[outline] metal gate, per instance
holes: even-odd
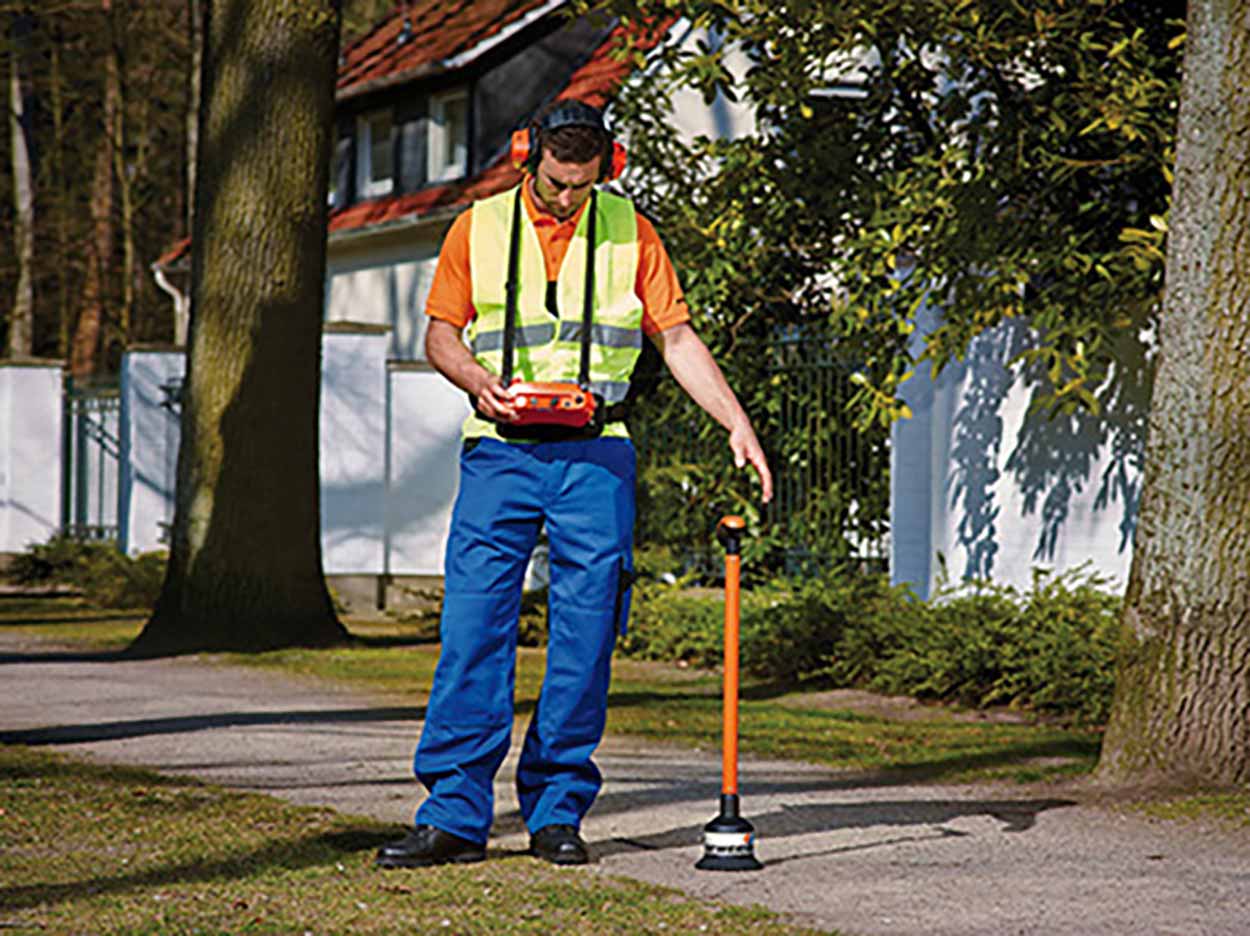
[[[120,435],[121,401],[117,384],[79,384],[67,377],[64,395],[62,505],[61,534],[73,539],[117,541],[119,536],[120,494]]]
[[[777,423],[769,427],[768,440],[774,462],[775,494],[769,519],[786,535],[785,565],[790,573],[811,571],[833,561],[849,561],[868,571],[886,571],[889,553],[889,431],[876,425],[866,430],[855,425],[847,406],[855,390],[851,378],[858,365],[823,325],[808,325],[779,327],[770,342],[768,372],[779,399]]]

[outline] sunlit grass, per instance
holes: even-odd
[[[18,932],[162,934],[205,933],[382,933],[621,934],[693,932],[798,936],[811,931],[787,925],[765,909],[724,906],[653,885],[554,868],[519,853],[492,852],[490,861],[477,865],[381,873],[371,865],[374,852],[395,830],[367,820],[135,770],[88,765],[33,749],[0,746],[0,927]]]

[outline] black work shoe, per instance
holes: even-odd
[[[543,827],[532,835],[530,841],[530,851],[532,855],[557,865],[576,865],[587,864],[590,859],[588,848],[573,825],[554,824]]]
[[[419,867],[450,863],[469,863],[481,861],[485,858],[485,847],[430,825],[418,825],[402,839],[384,845],[377,853],[375,864],[383,868],[404,868]]]

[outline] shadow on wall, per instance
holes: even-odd
[[[966,551],[966,565],[958,573],[961,578],[991,578],[1003,538],[1000,516],[1037,517],[1031,558],[1038,563],[1057,562],[1061,536],[1077,508],[1098,513],[1108,511],[1118,503],[1120,512],[1118,554],[1130,549],[1136,522],[1152,372],[1146,342],[1136,335],[1122,336],[1117,349],[1117,367],[1096,392],[1101,412],[1096,415],[1081,411],[1052,416],[1036,404],[1048,385],[1041,369],[1007,365],[1031,343],[1026,324],[1014,320],[975,341],[964,366],[963,395],[953,418],[949,486],[951,511],[959,513],[955,542]],[[1008,504],[1009,488],[1018,493],[1018,504]],[[1090,502],[1087,491],[1098,485]]]

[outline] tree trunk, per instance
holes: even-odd
[[[201,0],[187,0],[191,60],[188,81],[188,105],[186,117],[186,191],[194,194],[196,185],[196,167],[201,96],[201,84],[203,49],[203,8]],[[194,210],[195,200],[192,196],[186,203],[186,231],[194,230]],[[175,322],[175,331],[180,330]]]
[[[1123,618],[1116,696],[1099,767],[1099,777],[1108,782],[1238,784],[1250,780],[1250,362],[1250,168],[1245,144],[1250,137],[1250,0],[1191,0],[1166,272],[1166,296],[1159,334],[1160,361],[1151,410],[1141,510]]]
[[[138,267],[135,240],[135,219],[134,192],[141,154],[131,158],[131,127],[127,112],[127,103],[130,97],[129,82],[123,53],[127,40],[126,20],[131,11],[127,9],[126,0],[119,0],[119,6],[111,11],[108,24],[110,70],[116,74],[119,94],[114,123],[110,130],[113,140],[114,176],[116,180],[119,201],[122,256],[122,292],[117,318],[117,336],[123,348],[129,342],[134,312],[136,273]],[[140,108],[146,107],[145,97],[140,103]]]
[[[82,291],[82,299],[71,350],[70,372],[79,379],[96,373],[112,268],[114,243],[113,220],[114,184],[113,169],[114,130],[121,96],[115,55],[106,55],[105,72],[105,95],[102,119],[102,129],[96,154],[91,197],[92,239],[87,246],[85,276]],[[104,15],[111,18],[111,0],[102,0]]]
[[[57,265],[57,356],[63,359],[69,357],[71,313],[69,264],[66,259],[70,257],[69,210],[66,197],[62,196],[54,200],[55,226],[59,261]],[[51,177],[53,191],[62,192],[69,188],[65,170],[65,110],[60,50],[61,36],[58,30],[53,32],[50,48],[50,96],[52,104],[53,136]]]
[[[14,251],[18,266],[18,279],[9,323],[7,349],[9,356],[14,358],[31,357],[33,346],[34,283],[34,194],[30,119],[22,73],[23,54],[30,26],[26,16],[20,14],[13,23],[10,62],[10,131],[14,201]]]
[[[326,259],[326,204],[340,8],[337,0],[207,0],[203,84],[192,272],[193,309],[183,407],[174,528],[168,573],[154,613],[133,648],[136,653],[157,653],[324,644],[347,637],[332,607],[321,569],[318,461],[318,406],[322,309]]]

